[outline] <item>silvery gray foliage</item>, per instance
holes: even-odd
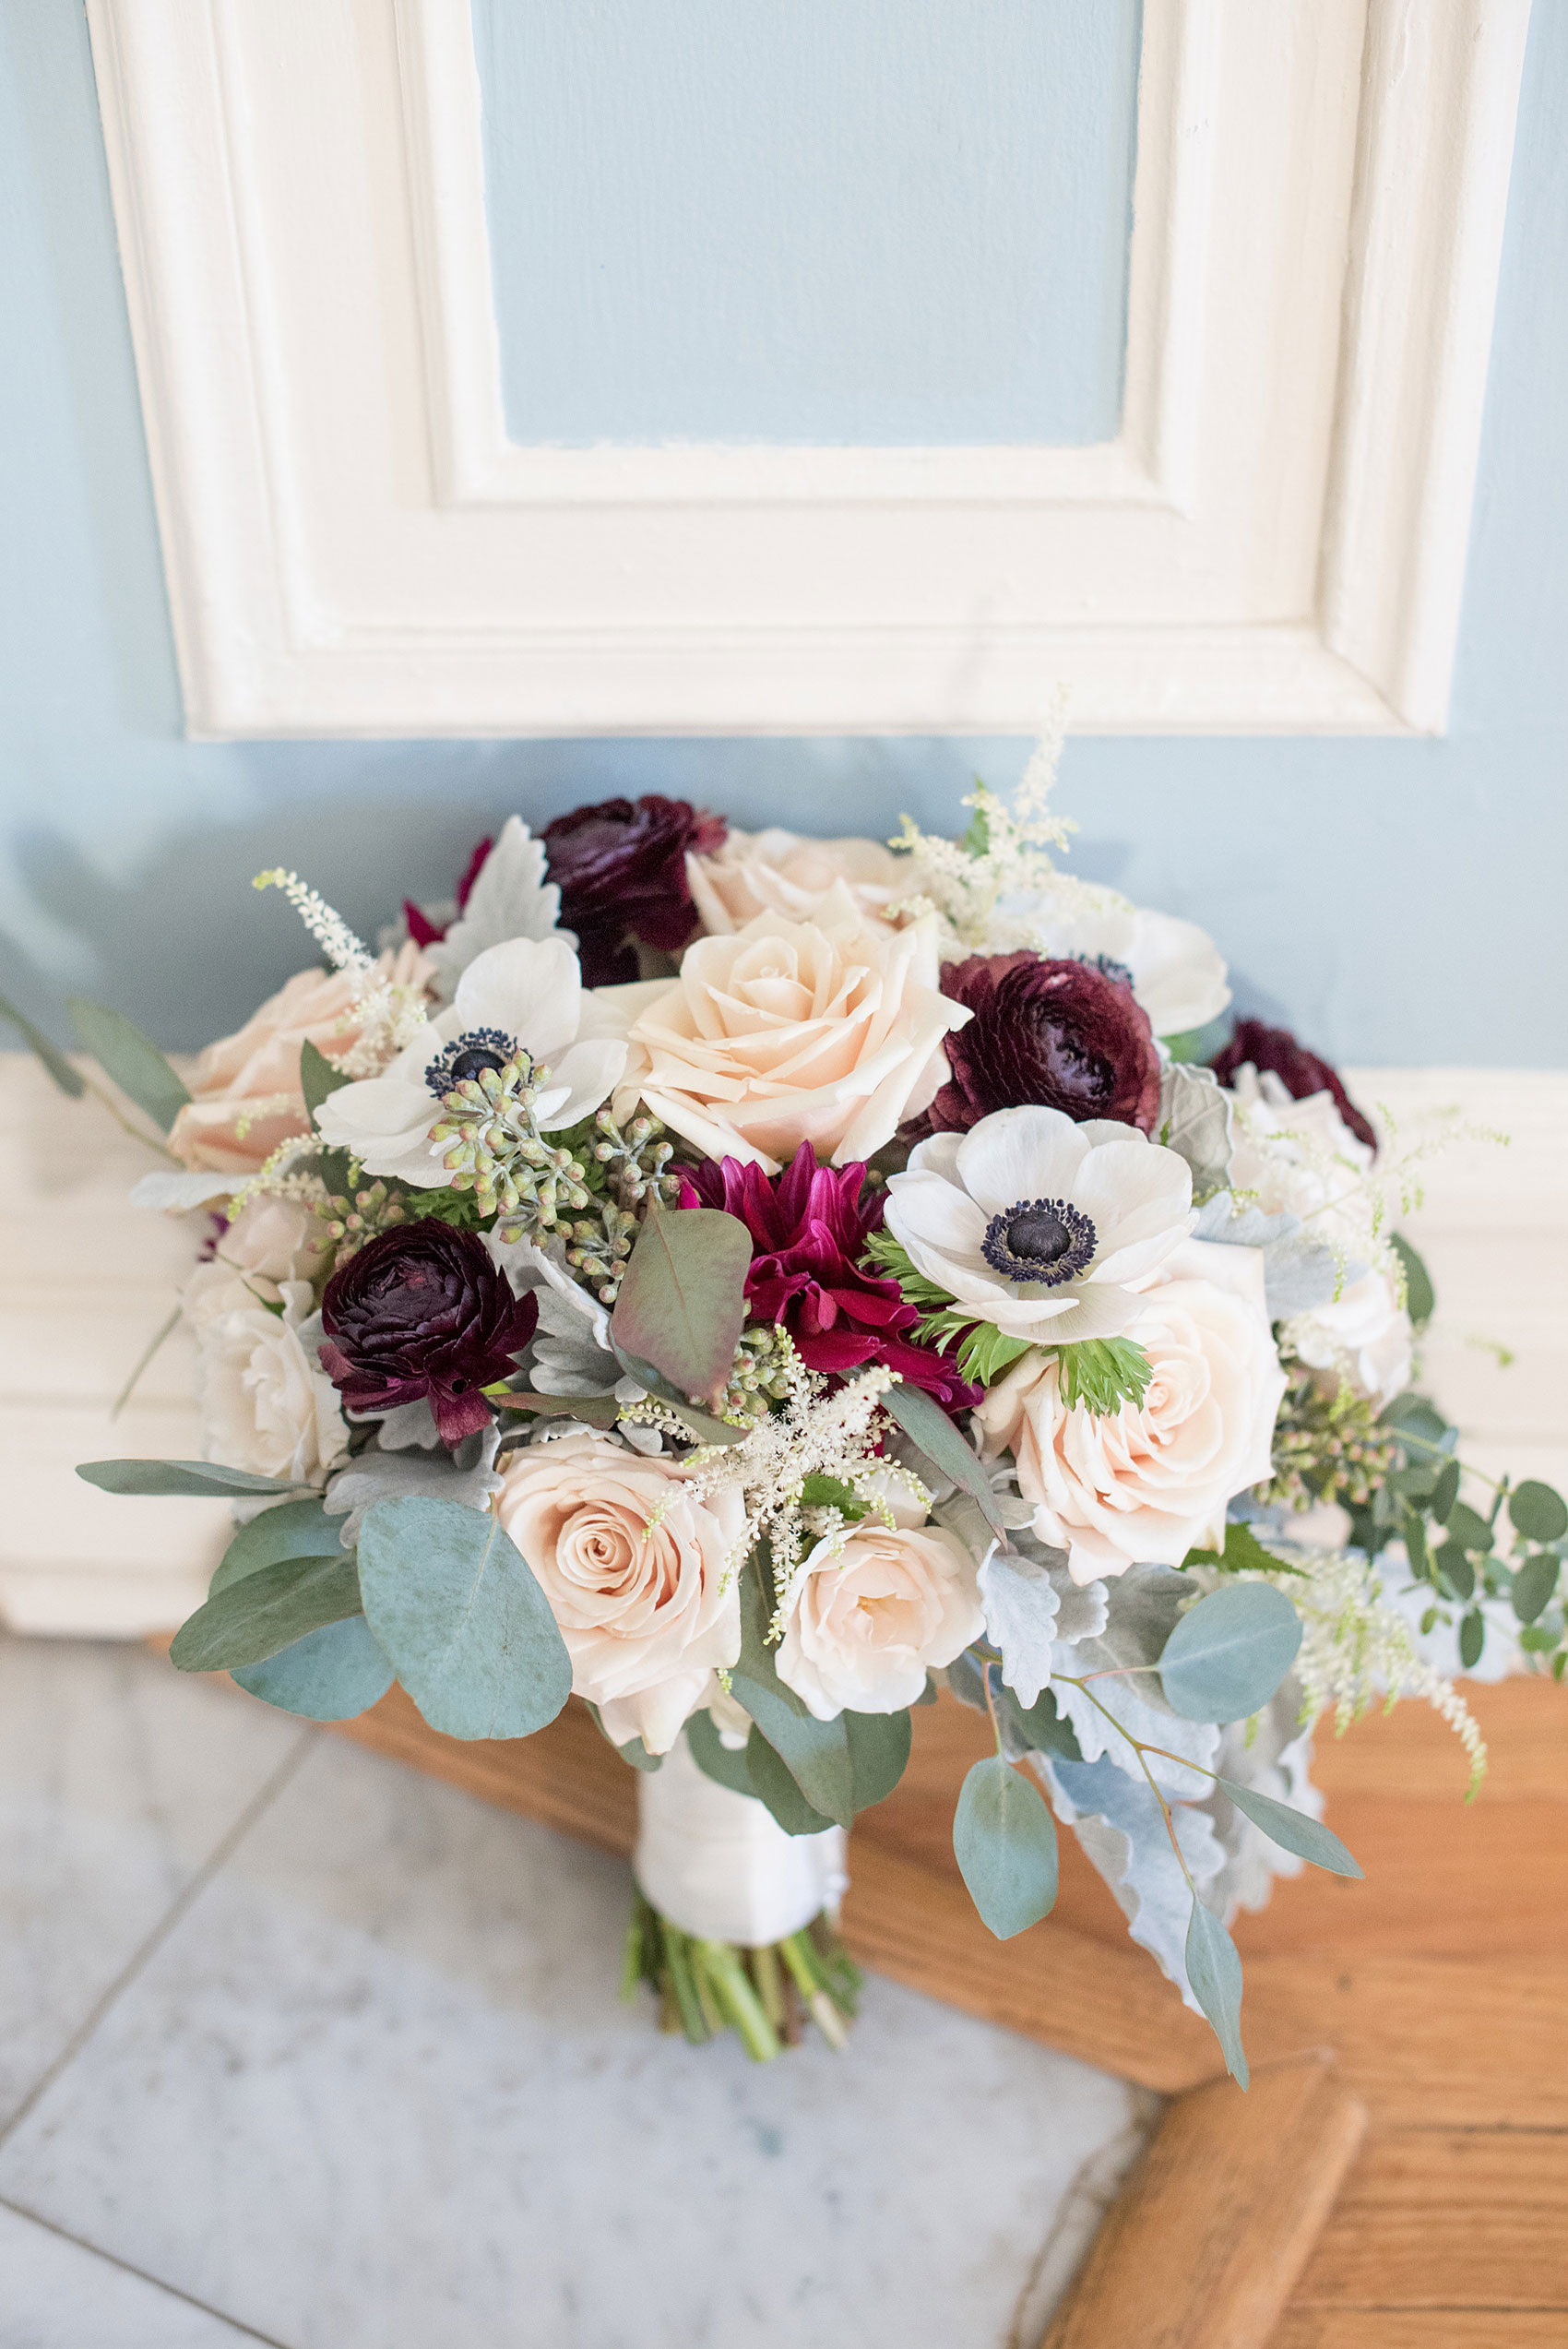
[[[1172,1848],[1160,1807],[1141,1772],[1132,1778],[1108,1756],[1079,1764],[1037,1754],[1029,1761],[1045,1784],[1060,1818],[1074,1828],[1082,1846],[1128,1917],[1131,1938],[1149,1951],[1194,2011],[1201,2011],[1188,1982],[1183,1951],[1194,1900]],[[1174,1830],[1194,1883],[1206,1887],[1220,1875],[1226,1856],[1206,1810],[1182,1803],[1172,1810]]]
[[[1324,1798],[1309,1778],[1313,1737],[1299,1723],[1303,1691],[1292,1674],[1253,1722],[1229,1723],[1222,1732],[1214,1769],[1223,1776],[1321,1820]],[[1227,1919],[1239,1908],[1255,1912],[1266,1905],[1276,1875],[1297,1876],[1307,1863],[1278,1846],[1237,1807],[1223,1787],[1214,1786],[1202,1807],[1213,1821],[1226,1861],[1212,1888],[1215,1905]]]
[[[440,1435],[428,1400],[422,1397],[410,1402],[396,1406],[384,1413],[350,1414],[355,1425],[373,1419],[377,1425],[376,1441],[383,1451],[393,1452],[415,1447],[429,1449],[440,1445]]]
[[[386,1452],[373,1445],[328,1480],[323,1505],[329,1515],[346,1515],[340,1539],[345,1550],[356,1547],[364,1513],[375,1502],[411,1494],[449,1501],[483,1512],[492,1495],[501,1488],[502,1478],[493,1466],[500,1431],[493,1424],[464,1440],[452,1453],[440,1447],[428,1453],[416,1445]]]
[[[1260,1248],[1264,1258],[1265,1302],[1271,1321],[1317,1309],[1333,1301],[1341,1282],[1360,1278],[1366,1266],[1341,1260],[1331,1246],[1306,1234],[1301,1219],[1290,1213],[1266,1214],[1254,1206],[1239,1206],[1229,1190],[1221,1190],[1204,1203],[1193,1235],[1200,1240]]]
[[[1002,1655],[1002,1677],[1026,1708],[1033,1705],[1050,1681],[1060,1599],[1053,1576],[1045,1561],[993,1545],[979,1569],[979,1587],[988,1639]]]
[[[1182,1766],[1186,1759],[1212,1769],[1220,1734],[1214,1725],[1182,1719],[1168,1705],[1154,1669],[1185,1602],[1194,1594],[1194,1578],[1165,1567],[1138,1564],[1112,1580],[1108,1586],[1106,1620],[1099,1633],[1079,1636],[1069,1647],[1059,1638],[1051,1687],[1058,1711],[1072,1723],[1087,1763],[1105,1757],[1123,1772],[1144,1782],[1139,1758],[1115,1724],[1182,1759],[1147,1756],[1148,1767],[1160,1783],[1184,1800],[1202,1796],[1208,1783]],[[1126,1675],[1094,1682],[1093,1696],[1061,1677],[1067,1673],[1084,1680],[1096,1674]]]
[[[546,853],[542,843],[531,838],[527,827],[515,816],[507,818],[472,888],[462,915],[448,927],[445,937],[428,949],[436,972],[436,991],[442,1002],[450,1002],[465,969],[483,950],[516,938],[543,939],[558,930],[559,888],[545,881]]]
[[[484,1242],[491,1256],[518,1295],[532,1292],[539,1301],[539,1327],[523,1361],[532,1388],[540,1394],[594,1396],[613,1395],[629,1401],[644,1390],[624,1371],[612,1346],[609,1312],[566,1270],[564,1244],[556,1238],[540,1245],[524,1237],[507,1244],[493,1230]]]
[[[1162,1070],[1157,1139],[1184,1158],[1192,1170],[1194,1196],[1200,1199],[1229,1182],[1233,1146],[1231,1099],[1210,1069],[1172,1062]]]

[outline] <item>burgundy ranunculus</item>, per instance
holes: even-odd
[[[547,850],[548,876],[561,889],[561,923],[577,934],[584,983],[590,986],[635,981],[639,975],[635,941],[672,952],[687,943],[698,921],[687,883],[684,860],[688,850],[709,853],[722,844],[728,829],[723,819],[683,802],[648,793],[635,802],[620,797],[576,809],[548,824],[540,836]]]
[[[411,940],[422,949],[445,937],[447,925],[432,922],[418,904],[411,900],[404,899],[403,909]],[[475,883],[494,844],[493,836],[486,836],[475,845],[464,873],[456,885],[455,897],[457,914],[464,912]]]
[[[903,1334],[921,1318],[892,1280],[875,1277],[859,1269],[868,1238],[882,1224],[883,1198],[862,1191],[865,1166],[857,1163],[836,1169],[818,1165],[810,1146],[803,1144],[780,1175],[769,1179],[757,1166],[730,1158],[682,1171],[681,1207],[719,1209],[746,1223],[754,1246],[745,1290],[753,1318],[784,1325],[808,1368],[842,1376],[873,1362],[882,1363],[953,1411],[974,1406],[982,1390],[959,1377],[951,1357],[909,1341]]]
[[[1324,1090],[1330,1092],[1345,1126],[1365,1145],[1375,1151],[1378,1139],[1371,1123],[1349,1098],[1336,1071],[1331,1065],[1301,1045],[1289,1030],[1271,1027],[1259,1020],[1249,1019],[1238,1021],[1230,1041],[1210,1064],[1221,1085],[1229,1087],[1237,1072],[1245,1063],[1277,1076],[1293,1100],[1301,1100]]]
[[[997,1110],[1026,1104],[1049,1105],[1078,1122],[1108,1118],[1151,1133],[1159,1115],[1160,1064],[1148,1018],[1136,1002],[1129,982],[1092,964],[1022,952],[973,957],[942,970],[943,993],[972,1008],[974,1019],[944,1040],[951,1074],[926,1113],[922,1131],[967,1130]]]
[[[476,1234],[458,1231],[436,1218],[424,1218],[383,1233],[366,1243],[328,1282],[322,1303],[324,1338],[318,1356],[350,1410],[373,1414],[427,1396],[443,1442],[451,1446],[487,1425],[493,1409],[481,1389],[514,1371],[513,1356],[531,1340],[538,1319],[538,1299],[531,1294],[517,1298]]]

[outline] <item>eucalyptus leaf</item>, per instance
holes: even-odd
[[[0,996],[0,1019],[14,1027],[31,1049],[59,1090],[72,1098],[81,1098],[86,1091],[85,1080],[65,1055],[45,1033],[4,996]]]
[[[353,1080],[346,1071],[337,1067],[307,1038],[302,1045],[300,1069],[302,1091],[307,1112],[313,1120],[318,1106],[335,1091]]]
[[[1227,1791],[1232,1802],[1280,1847],[1332,1873],[1359,1879],[1364,1873],[1342,1842],[1317,1820],[1247,1785],[1222,1775],[1218,1782]]]
[[[360,1613],[322,1626],[265,1661],[232,1671],[236,1684],[264,1701],[303,1718],[323,1722],[350,1719],[367,1711],[387,1693],[395,1679],[392,1668]]]
[[[361,1585],[367,1622],[430,1726],[462,1739],[526,1737],[556,1717],[571,1691],[571,1663],[551,1609],[530,1569],[495,1517],[426,1496],[410,1495],[378,1502],[366,1512],[360,1536]]]
[[[1083,1762],[1082,1747],[1072,1723],[1061,1713],[1050,1688],[1041,1693],[1031,1706],[1025,1708],[1012,1692],[1004,1688],[997,1706],[1005,1747],[1048,1753],[1072,1762]]]
[[[1443,1464],[1435,1479],[1428,1506],[1432,1519],[1440,1525],[1445,1524],[1457,1497],[1461,1471],[1458,1460],[1450,1459]]]
[[[1054,1904],[1057,1889],[1057,1837],[1051,1809],[1037,1787],[998,1755],[975,1762],[965,1778],[955,1814],[953,1838],[955,1854],[967,1888],[983,1922],[998,1939],[1009,1938],[1042,1919]]]
[[[1433,1562],[1440,1585],[1453,1597],[1462,1602],[1468,1601],[1474,1594],[1476,1578],[1474,1565],[1457,1542],[1448,1541],[1437,1553]]]
[[[885,1713],[845,1712],[842,1717],[848,1736],[851,1771],[851,1800],[856,1815],[885,1799],[898,1784],[909,1760],[912,1740],[911,1716],[907,1709]]]
[[[1406,1286],[1406,1306],[1411,1321],[1418,1330],[1431,1318],[1435,1304],[1435,1292],[1428,1270],[1420,1254],[1399,1233],[1392,1234],[1391,1244],[1404,1271]]]
[[[746,1747],[736,1748],[726,1746],[710,1713],[703,1709],[690,1716],[685,1725],[686,1739],[694,1759],[706,1775],[738,1794],[754,1795],[755,1792],[750,1778]]]
[[[766,1639],[771,1602],[761,1558],[753,1558],[742,1570],[740,1588],[742,1651],[731,1676],[731,1691],[794,1779],[812,1810],[847,1828],[854,1814],[854,1778],[845,1715],[820,1722],[778,1675],[775,1652]]]
[[[655,1774],[662,1766],[662,1756],[649,1754],[639,1735],[615,1748],[626,1763],[641,1774]]]
[[[1458,1632],[1458,1649],[1461,1664],[1467,1671],[1472,1670],[1480,1659],[1485,1642],[1486,1627],[1484,1617],[1479,1609],[1471,1609],[1461,1620]]]
[[[591,1427],[604,1429],[613,1426],[620,1414],[621,1405],[613,1395],[575,1395],[526,1393],[512,1393],[497,1398],[502,1411],[526,1413],[540,1417],[558,1416],[577,1420]]]
[[[1520,1622],[1527,1625],[1535,1622],[1545,1610],[1555,1593],[1561,1571],[1561,1560],[1550,1551],[1541,1551],[1527,1556],[1514,1573],[1511,1596],[1515,1614]]]
[[[1494,1537],[1492,1529],[1479,1513],[1463,1502],[1455,1502],[1446,1520],[1446,1530],[1450,1542],[1455,1543],[1467,1553],[1486,1554],[1493,1548]]]
[[[183,1671],[230,1670],[265,1661],[322,1626],[337,1622],[362,1611],[355,1557],[339,1550],[334,1556],[285,1558],[245,1576],[208,1600],[180,1628],[170,1648],[171,1660]]]
[[[77,1474],[101,1489],[120,1495],[233,1498],[237,1496],[299,1494],[300,1484],[255,1474],[215,1462],[131,1459],[101,1461],[77,1464]]]
[[[744,1754],[750,1790],[759,1799],[788,1835],[820,1833],[836,1823],[810,1805],[787,1764],[757,1727],[753,1727]]]
[[[1241,2043],[1240,2022],[1242,1990],[1241,1965],[1232,1939],[1221,1922],[1194,1896],[1185,1950],[1187,1975],[1194,1995],[1219,2039],[1228,2069],[1244,2091],[1248,2087],[1249,2072]]]
[[[728,1382],[745,1318],[744,1282],[751,1259],[751,1238],[743,1222],[717,1210],[653,1210],[646,1221],[623,1276],[610,1327],[617,1348],[653,1365],[685,1397],[716,1398]]]
[[[1176,1623],[1159,1659],[1159,1675],[1165,1695],[1173,1709],[1189,1720],[1222,1723],[1250,1716],[1267,1703],[1293,1662],[1303,1638],[1301,1618],[1283,1594],[1266,1583],[1243,1581],[1226,1585],[1206,1596]]]
[[[1562,1540],[1568,1532],[1568,1505],[1554,1488],[1539,1480],[1526,1480],[1513,1489],[1506,1499],[1510,1521],[1515,1532],[1531,1541],[1547,1544]]]
[[[341,1555],[340,1525],[327,1515],[319,1497],[281,1503],[260,1512],[235,1533],[212,1578],[208,1596],[211,1597],[251,1574],[286,1558]]]
[[[882,1405],[938,1473],[938,1477],[960,1487],[976,1502],[992,1532],[1005,1542],[1007,1530],[986,1470],[940,1405],[923,1390],[902,1380],[881,1396]]]
[[[122,1014],[86,998],[74,996],[68,999],[66,1008],[82,1045],[94,1055],[115,1084],[165,1133],[171,1128],[180,1109],[190,1102],[189,1091],[160,1049]]]

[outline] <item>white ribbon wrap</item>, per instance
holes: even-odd
[[[647,1901],[673,1925],[690,1935],[756,1948],[777,1942],[801,1929],[825,1909],[835,1910],[848,1884],[845,1831],[837,1826],[813,1836],[788,1836],[761,1802],[721,1785],[700,1771],[683,1735],[665,1756],[660,1770],[638,1775],[639,1830],[634,1858],[635,1875]]]

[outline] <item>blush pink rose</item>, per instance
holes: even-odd
[[[607,1733],[618,1746],[638,1736],[651,1755],[668,1752],[687,1716],[710,1694],[712,1672],[736,1663],[741,1649],[739,1583],[732,1554],[744,1530],[744,1508],[737,1487],[699,1501],[676,1462],[638,1454],[605,1437],[580,1434],[528,1448],[508,1457],[496,1506],[501,1522],[540,1582],[573,1662],[573,1691],[598,1706]]]
[[[247,1175],[255,1173],[279,1143],[311,1130],[299,1079],[301,1050],[307,1040],[330,1059],[340,1060],[360,1037],[356,1010],[357,974],[312,969],[296,974],[235,1033],[206,1046],[188,1082],[192,1099],[179,1113],[167,1140],[172,1152],[190,1170]],[[422,991],[432,970],[422,949],[410,943],[379,960],[378,972],[394,984]]]
[[[867,1520],[836,1547],[826,1539],[809,1555],[791,1591],[777,1659],[778,1675],[819,1719],[833,1719],[842,1711],[891,1713],[915,1702],[925,1688],[927,1670],[950,1663],[985,1628],[974,1561],[962,1543],[937,1524],[890,1528]]]
[[[843,881],[861,912],[877,917],[911,886],[909,860],[898,858],[883,843],[866,838],[808,839],[778,827],[752,834],[731,829],[722,846],[711,853],[686,853],[687,883],[705,932],[731,936],[764,912],[778,912],[794,921],[812,920],[837,882]]]
[[[1135,1562],[1179,1566],[1193,1546],[1219,1546],[1229,1499],[1270,1475],[1273,1428],[1285,1384],[1266,1315],[1261,1251],[1187,1240],[1170,1256],[1125,1334],[1145,1347],[1154,1372],[1141,1410],[1128,1403],[1106,1416],[1063,1406],[1056,1360],[1031,1352],[989,1391],[975,1413],[988,1458],[1011,1449],[1023,1498],[1034,1505],[1033,1531],[1042,1542],[1069,1551],[1069,1572],[1080,1584],[1122,1572]]]

